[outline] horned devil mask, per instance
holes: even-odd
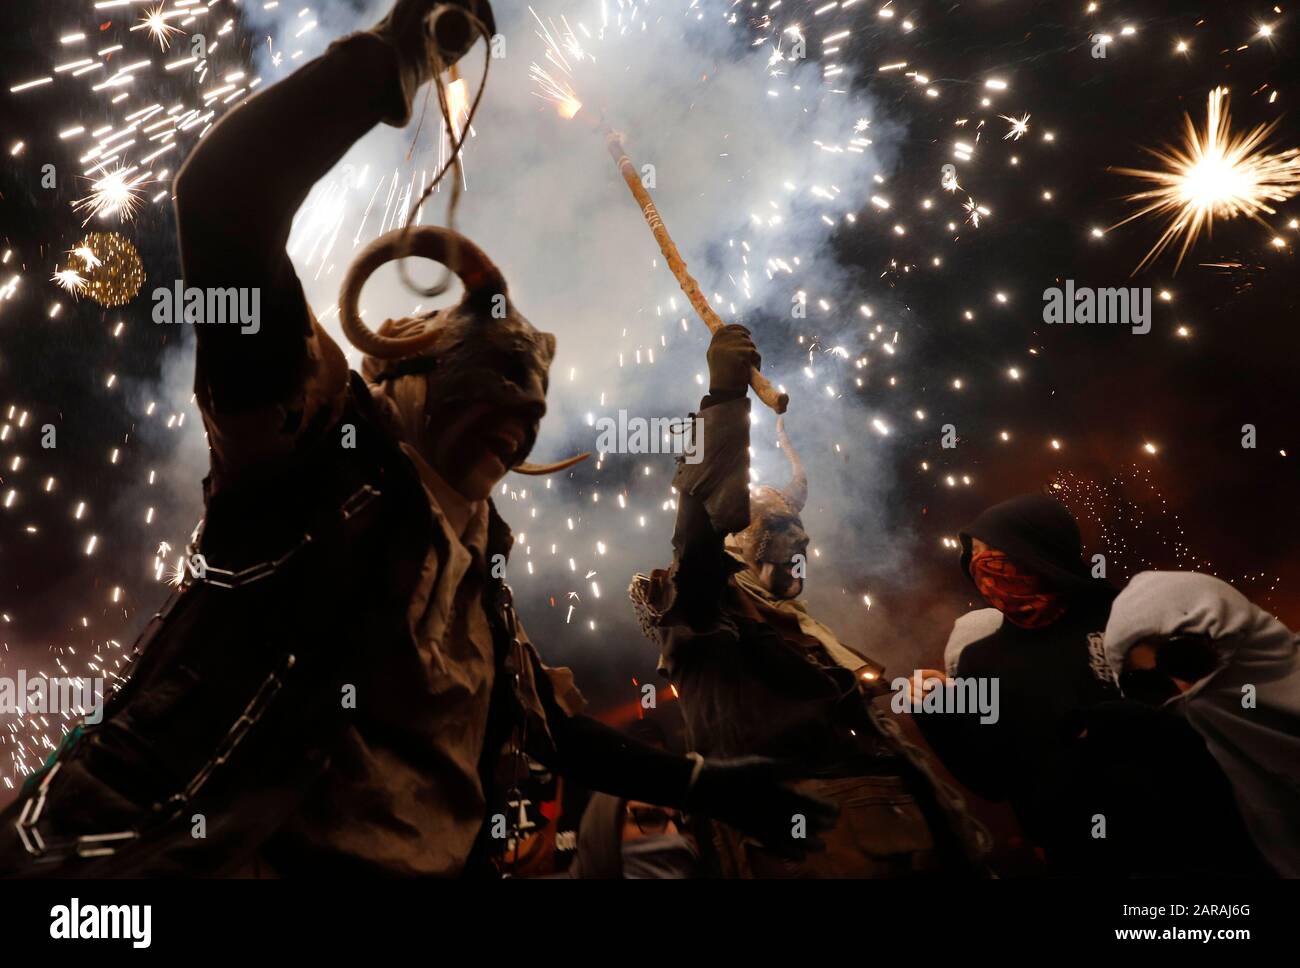
[[[551,464],[533,464],[525,461],[536,439],[537,423],[545,413],[549,370],[557,344],[553,334],[538,331],[509,301],[505,280],[499,270],[477,245],[453,230],[432,226],[420,226],[386,233],[363,249],[346,273],[339,301],[341,327],[348,341],[363,353],[362,373],[369,383],[380,385],[394,407],[405,438],[413,444],[425,440],[428,433],[468,407],[483,404],[525,416],[529,435],[511,461],[511,470],[526,474],[545,474],[565,468],[585,458],[585,454]],[[424,316],[386,320],[376,333],[362,322],[357,305],[364,283],[382,264],[408,256],[427,258],[445,265],[459,277],[465,289],[459,304]]]
[[[750,495],[750,525],[735,536],[744,559],[751,564],[765,563],[788,564],[798,555],[804,554],[810,538],[803,528],[800,514],[806,503],[808,491],[807,476],[797,452],[793,449],[785,432],[783,417],[778,417],[776,426],[779,444],[790,462],[792,474],[790,481],[783,489],[765,485],[754,488]]]

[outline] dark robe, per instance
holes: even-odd
[[[725,875],[764,877],[888,877],[964,869],[987,847],[987,832],[967,814],[961,794],[935,777],[923,752],[903,740],[896,724],[870,702],[880,689],[864,688],[855,672],[831,656],[821,642],[801,628],[797,618],[767,605],[734,577],[747,566],[726,549],[726,536],[743,530],[749,520],[748,470],[749,400],[709,395],[700,406],[707,448],[701,464],[680,463],[674,484],[679,494],[673,568],[639,577],[633,588],[645,629],[661,647],[661,670],[679,691],[690,748],[706,756],[768,755],[789,761],[800,778],[797,789],[836,802],[842,811],[838,824],[826,837],[827,850],[798,862],[779,858],[720,824],[700,843],[717,847],[716,864]],[[861,669],[880,669],[862,657]]]

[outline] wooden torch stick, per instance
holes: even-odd
[[[597,131],[604,135],[607,149],[621,173],[673,274],[699,317],[713,333],[725,326],[724,322],[711,307],[696,281],[689,273],[685,262],[668,232],[653,200],[643,184],[625,149],[621,134],[602,121],[595,125]],[[781,392],[755,368],[750,369],[750,385],[759,399],[779,415],[787,411],[789,395]]]

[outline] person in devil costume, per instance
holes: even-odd
[[[874,878],[977,871],[992,842],[987,831],[969,814],[962,794],[938,776],[930,759],[872,699],[888,694],[881,684],[882,667],[850,649],[800,601],[809,539],[800,517],[808,495],[807,477],[778,417],[776,435],[794,470],[787,487],[749,486],[749,373],[761,361],[746,328],[729,324],[715,333],[708,351],[710,389],[698,411],[701,459],[695,464],[680,460],[674,481],[678,504],[672,568],[634,577],[630,592],[644,631],[661,649],[660,670],[677,688],[691,748],[705,756],[767,755],[799,765],[796,788],[840,807],[838,822],[825,838],[826,849],[798,859],[780,855],[724,821],[698,840],[715,848],[712,862],[723,876],[767,878],[851,877]]]
[[[186,579],[136,643],[132,668],[106,705],[102,724],[75,728],[2,818],[0,874],[19,876],[493,875],[509,835],[510,799],[529,757],[589,788],[720,817],[781,850],[799,851],[787,828],[791,813],[808,813],[816,831],[831,822],[833,809],[781,786],[774,763],[757,759],[721,761],[670,755],[582,717],[571,675],[543,665],[521,627],[499,573],[513,539],[488,496],[507,471],[546,471],[526,462],[543,415],[555,337],[537,330],[509,303],[503,276],[476,245],[448,230],[428,228],[382,237],[362,253],[347,274],[339,306],[344,333],[365,355],[359,375],[317,323],[285,251],[291,220],[312,186],[375,124],[405,125],[417,89],[494,29],[485,1],[400,0],[376,28],[338,40],[322,56],[232,111],[194,149],[174,183],[180,247],[187,286],[260,288],[266,324],[246,335],[238,327],[198,326],[195,389],[211,445],[204,509]],[[460,304],[427,318],[389,321],[374,334],[356,311],[361,286],[379,264],[406,253],[439,260],[457,273],[466,288]]]

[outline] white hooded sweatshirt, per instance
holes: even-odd
[[[1219,667],[1168,704],[1181,710],[1190,724],[1203,736],[1210,751],[1230,781],[1248,829],[1261,853],[1285,877],[1300,877],[1300,639],[1281,622],[1252,603],[1230,585],[1212,576],[1191,572],[1150,572],[1138,573],[1114,602],[1105,633],[1105,656],[1117,678],[1131,649],[1142,640],[1166,638],[1176,634],[1208,635],[1218,655]]]

